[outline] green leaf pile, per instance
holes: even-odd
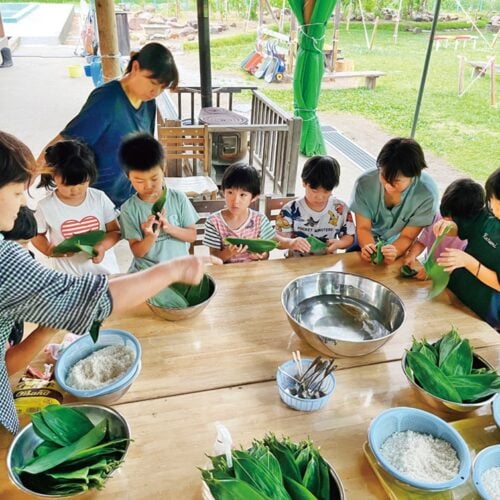
[[[406,278],[410,278],[415,276],[418,272],[418,271],[414,269],[407,265],[403,265],[400,269],[400,276]]]
[[[405,369],[408,377],[432,395],[451,402],[462,403],[475,403],[500,391],[500,377],[495,370],[482,366],[478,367],[478,359],[474,357],[473,350],[468,339],[462,339],[455,328],[452,329],[436,342],[431,344],[424,339],[420,341],[414,339],[411,349],[406,354],[406,364]]]
[[[437,247],[450,230],[451,229],[448,225],[445,229],[442,234],[437,237],[432,245],[427,258],[423,265],[427,274],[432,281],[432,287],[427,298],[431,299],[436,297],[444,291],[448,284],[450,276],[450,273],[446,272],[443,267],[438,264],[434,255]]]
[[[229,468],[225,455],[210,457],[212,468],[201,470],[203,479],[216,500],[234,499],[257,500],[277,499],[282,500],[298,499],[309,500],[329,500],[339,498],[339,492],[331,487],[329,466],[310,440],[294,443],[287,438],[279,440],[274,434],[267,434],[263,440],[255,440],[248,451],[232,450],[233,465]]]
[[[204,275],[202,279],[198,285],[188,285],[181,283],[176,283],[165,289],[151,298],[150,303],[159,307],[173,309],[182,309],[200,304],[209,298],[214,293],[214,285],[207,275]]]
[[[75,235],[63,241],[53,249],[53,254],[77,253],[82,251],[88,253],[91,257],[95,257],[97,253],[94,248],[95,245],[99,243],[104,239],[106,232],[102,230],[95,230],[82,234]]]
[[[34,432],[44,440],[35,448],[33,457],[21,466],[14,469],[23,484],[34,492],[50,495],[70,495],[92,489],[102,489],[109,475],[120,466],[122,457],[129,440],[114,435],[106,417],[94,425],[84,413],[75,408],[58,405],[49,405],[31,416]]]
[[[277,247],[279,243],[275,240],[257,239],[253,239],[233,238],[229,237],[224,239],[224,244],[229,245],[242,245],[248,247],[248,252],[255,253],[262,253],[269,252]]]
[[[311,247],[310,250],[311,253],[318,253],[326,249],[328,245],[327,244],[327,243],[319,239],[314,236],[310,236],[305,239],[309,242],[309,243]]]

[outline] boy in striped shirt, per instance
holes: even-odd
[[[269,253],[250,253],[245,245],[228,245],[224,243],[225,238],[262,239],[275,239],[275,232],[266,216],[250,208],[251,204],[256,200],[260,193],[260,181],[258,173],[255,168],[247,164],[237,163],[227,167],[222,180],[222,189],[226,204],[225,208],[211,215],[206,222],[203,243],[210,248],[210,254],[219,258],[225,263],[245,262],[269,258]]]

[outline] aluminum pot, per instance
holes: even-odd
[[[468,413],[476,410],[485,405],[490,404],[494,401],[496,394],[486,398],[484,398],[480,401],[475,403],[458,403],[445,400],[431,394],[424,389],[409,377],[406,370],[406,352],[401,361],[402,370],[416,396],[435,409],[452,414],[463,413]],[[496,369],[476,353],[473,353],[473,368],[482,368],[486,367],[489,370]]]
[[[333,271],[325,271],[299,277],[287,284],[282,293],[282,304],[294,332],[318,351],[328,356],[361,356],[373,352],[389,340],[397,331],[403,322],[405,314],[403,302],[395,292],[379,282],[359,275]]]

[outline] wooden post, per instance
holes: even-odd
[[[393,34],[394,39],[394,43],[397,44],[398,40],[398,34],[400,21],[401,17],[402,5],[403,0],[400,0],[398,10],[398,16],[396,21],[394,35]]]
[[[463,93],[464,83],[464,76],[465,62],[465,58],[462,54],[459,57],[459,61],[458,82],[458,96],[461,97]]]
[[[496,70],[495,59],[494,55],[491,59],[490,64],[490,92],[491,106],[496,107]]]
[[[114,4],[113,0],[96,0],[96,15],[98,28],[99,44],[102,60],[103,77],[105,82],[109,81],[121,75],[119,60],[118,40]]]
[[[352,0],[351,0],[348,7],[346,23],[346,31],[349,31],[350,19],[352,15]]]
[[[341,2],[338,0],[335,8],[334,21],[333,37],[332,44],[332,53],[329,71],[335,71],[335,67],[337,59],[339,40],[339,30],[341,11],[340,7]]]
[[[374,42],[375,36],[377,29],[379,21],[379,17],[377,16],[375,19],[374,26],[373,28],[369,46],[369,50],[372,50]]]

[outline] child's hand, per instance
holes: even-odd
[[[339,243],[339,240],[328,240],[327,245],[328,245],[326,251],[327,254],[333,254],[337,252]]]
[[[442,219],[438,221],[433,225],[433,232],[435,236],[439,236],[442,235],[445,230],[449,227],[453,228],[453,223],[447,220],[443,219]]]
[[[437,263],[443,267],[445,271],[450,273],[456,269],[464,267],[467,267],[467,265],[474,265],[476,259],[469,254],[461,250],[451,248],[447,248],[444,252],[443,251],[438,259],[437,257]]]
[[[395,246],[390,244],[382,246],[381,251],[384,257],[384,261],[387,263],[391,263],[395,261],[397,257],[397,250]]]
[[[159,218],[157,222],[163,230],[164,232],[168,234],[172,226],[172,224],[168,221],[167,217],[166,210],[164,207],[161,212],[157,213]]]
[[[226,248],[230,253],[230,257],[234,256],[234,255],[243,253],[247,252],[248,247],[245,245],[231,245],[231,244],[226,246]]]
[[[141,224],[141,227],[144,237],[151,236],[157,238],[159,234],[161,225],[160,225],[159,221],[156,220],[156,216],[152,215],[151,214],[143,224]],[[153,228],[153,226],[155,223],[157,227]]]
[[[249,252],[249,256],[251,260],[255,260],[256,261],[260,260],[264,260],[268,258],[269,254],[268,252],[259,253]]]
[[[106,250],[102,244],[103,243],[99,243],[94,246],[94,249],[97,253],[97,255],[92,258],[92,263],[97,264],[101,263],[104,258]]]
[[[304,238],[300,237],[299,237],[292,239],[290,246],[291,250],[303,253],[309,253],[311,247],[309,242]]]
[[[412,257],[405,257],[403,261],[403,265],[405,265],[417,272],[414,276],[415,279],[420,280],[427,280],[428,278],[427,274],[424,267],[422,265],[416,258]]]
[[[365,245],[365,246],[361,248],[361,258],[367,262],[371,262],[371,255],[376,252],[376,244],[374,243],[370,243]]]

